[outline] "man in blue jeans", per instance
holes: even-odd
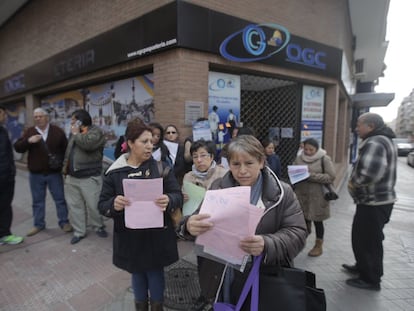
[[[7,116],[5,107],[0,106],[0,190],[0,245],[5,244],[18,244],[24,241],[22,237],[13,235],[10,230],[12,222],[13,213],[12,212],[12,202],[14,194],[15,179],[16,169],[14,159],[12,146],[7,131],[3,126]]]
[[[65,232],[72,232],[72,227],[68,220],[68,210],[66,204],[64,193],[63,178],[61,171],[62,167],[52,169],[49,164],[50,153],[63,160],[64,155],[67,145],[67,139],[63,130],[49,123],[49,117],[47,112],[42,108],[35,108],[33,117],[35,125],[29,128],[24,132],[23,136],[16,141],[14,145],[15,150],[20,153],[28,152],[28,168],[30,172],[29,177],[30,186],[32,197],[32,204],[34,223],[33,227],[27,234],[27,236],[33,236],[46,228],[45,213],[46,186],[48,187],[56,206],[59,227]]]

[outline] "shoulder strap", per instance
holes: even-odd
[[[324,162],[324,155],[321,159],[321,161],[322,173],[325,173]]]
[[[170,168],[169,166],[168,166],[164,168],[163,167],[163,166],[161,161],[157,161],[157,165],[159,173],[162,178],[164,178],[168,175]]]
[[[44,147],[48,154],[49,156],[50,154],[50,152],[46,142],[43,138],[42,136],[41,143]]]
[[[253,265],[246,281],[243,288],[236,306],[235,310],[240,311],[246,299],[248,294],[251,290],[251,310],[258,310],[259,292],[259,276],[260,266],[262,258],[262,254],[254,258]]]

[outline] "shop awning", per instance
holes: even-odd
[[[359,108],[380,107],[384,107],[388,105],[394,98],[395,97],[395,93],[376,93],[372,92],[374,93],[361,93],[355,94],[350,96],[355,106],[355,107]]]

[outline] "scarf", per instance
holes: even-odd
[[[320,148],[319,148],[315,154],[311,156],[307,156],[303,151],[302,154],[300,156],[304,162],[309,163],[315,162],[316,161],[320,159],[324,156],[326,155],[326,151],[324,149]]]
[[[254,205],[256,205],[260,198],[262,192],[263,180],[262,173],[260,173],[256,182],[256,183],[251,186],[250,203]]]
[[[196,177],[202,180],[205,180],[210,170],[216,167],[216,162],[213,160],[210,166],[207,171],[203,172],[198,171],[193,163],[192,168],[192,172],[194,175]]]

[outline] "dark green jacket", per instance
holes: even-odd
[[[102,130],[96,126],[90,126],[86,133],[80,133],[76,135],[71,135],[65,155],[63,170],[63,174],[67,175],[67,174],[75,177],[82,178],[101,175],[102,171],[103,150],[106,142],[106,139]]]

